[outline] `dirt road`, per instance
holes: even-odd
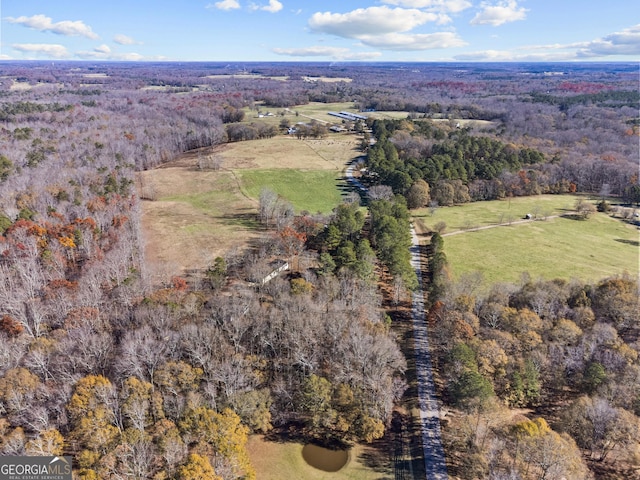
[[[440,421],[440,412],[433,379],[427,327],[424,308],[424,296],[422,284],[420,247],[418,237],[414,228],[412,230],[411,264],[416,272],[419,282],[419,287],[412,297],[413,306],[414,351],[416,358],[416,371],[418,382],[418,391],[420,411],[422,441],[426,476],[426,480],[448,480],[445,455],[441,440]],[[367,188],[353,177],[354,162],[346,168],[347,181],[360,190],[361,194],[366,194]]]
[[[424,296],[422,283],[420,246],[418,236],[412,227],[411,263],[417,274],[419,282],[419,287],[413,295],[413,321],[416,364],[416,371],[418,379],[418,390],[421,422],[422,426],[422,438],[426,475],[427,480],[443,480],[448,478],[444,451],[441,440],[440,421],[440,411],[436,395],[433,378],[427,326],[424,308]]]

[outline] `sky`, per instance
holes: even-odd
[[[184,61],[249,62],[253,61],[390,62],[612,61],[640,62],[640,8],[631,0],[256,0],[0,0],[0,60]]]

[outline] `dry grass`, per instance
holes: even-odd
[[[323,76],[317,77],[312,77],[306,76],[301,78],[307,82],[313,82],[334,83],[343,82],[347,83],[351,83],[354,79],[347,77],[327,77]]]
[[[256,202],[243,195],[233,173],[228,171],[202,172],[186,166],[171,166],[141,173],[147,185],[154,183],[158,200],[142,202],[146,260],[152,265],[161,266],[176,273],[187,269],[206,268],[216,256],[221,256],[234,248],[245,248],[258,234],[255,223]]]
[[[209,75],[204,78],[217,79],[266,79],[282,81],[287,81],[289,78],[289,76],[267,76],[260,74],[220,74],[216,75]]]
[[[292,135],[280,135],[273,138],[228,144],[216,149],[215,153],[224,159],[224,168],[235,169],[277,169],[275,168],[306,170],[330,170],[341,171],[349,160],[358,155],[357,147],[359,142],[355,136],[337,134],[321,139],[298,140]]]
[[[319,470],[307,464],[302,456],[303,444],[294,442],[271,442],[266,440],[261,436],[255,435],[249,438],[248,449],[250,458],[260,480],[302,479],[307,480],[357,480],[389,479],[393,476],[366,466],[373,458],[382,454],[370,447],[358,445],[351,449],[349,462],[340,471],[330,473]]]
[[[140,173],[139,179],[145,190],[153,189],[156,200],[143,202],[143,228],[147,262],[164,275],[176,274],[186,270],[206,268],[216,256],[222,256],[234,249],[243,250],[261,234],[255,219],[258,205],[256,192],[251,196],[241,182],[243,173],[260,173],[269,170],[297,170],[313,175],[324,172],[339,177],[345,164],[358,155],[356,138],[349,135],[333,135],[317,140],[300,140],[283,135],[269,139],[227,144],[208,151],[189,152],[162,167]],[[199,155],[214,155],[222,159],[222,169],[217,171],[196,169]]]

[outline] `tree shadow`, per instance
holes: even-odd
[[[619,239],[615,239],[615,241],[620,243],[627,244],[637,247],[639,247],[640,245],[640,241],[635,240],[621,239],[617,238]]]
[[[296,422],[289,422],[286,426],[278,428],[274,428],[264,435],[264,437],[267,441],[281,444],[286,443],[306,443],[310,441],[310,438],[306,435],[304,425]]]
[[[374,442],[368,447],[364,449],[359,458],[365,466],[382,475],[375,480],[410,479],[414,479],[413,472],[411,440],[407,425],[410,421],[410,417],[406,414],[394,411],[390,425],[385,433],[384,437]]]
[[[584,216],[573,213],[569,214],[563,214],[559,217],[571,220],[580,221],[584,221],[585,219],[585,217]]]
[[[353,454],[352,445],[333,439],[320,439],[309,434],[304,425],[300,422],[292,422],[280,428],[275,428],[264,435],[264,439],[270,442],[282,444],[287,443],[296,443],[304,445],[311,444],[324,448],[335,450],[347,450],[351,456]],[[371,476],[372,480],[394,480],[394,478],[406,478],[394,476],[392,460],[389,455],[388,443],[387,439],[388,433],[383,438],[370,445],[365,446],[357,458],[361,463],[375,472],[376,476]]]
[[[261,223],[257,220],[255,212],[251,213],[241,213],[225,214],[220,217],[226,225],[239,226],[254,230],[262,228]]]

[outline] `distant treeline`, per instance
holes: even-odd
[[[532,102],[539,103],[547,103],[553,105],[558,105],[561,111],[566,111],[570,106],[579,105],[594,104],[598,106],[628,107],[637,108],[640,98],[640,93],[636,90],[617,90],[615,91],[606,91],[595,93],[581,94],[569,96],[561,96],[539,93],[532,93],[531,98]]]

